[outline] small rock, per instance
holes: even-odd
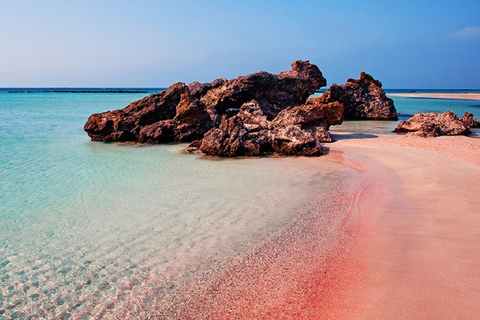
[[[471,132],[468,126],[462,121],[451,111],[446,111],[440,114],[435,112],[429,113],[418,113],[412,116],[410,119],[400,122],[395,129],[394,132],[399,133],[410,133],[424,137],[434,137],[446,135],[450,136],[455,135],[467,135]]]

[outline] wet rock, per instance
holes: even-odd
[[[470,132],[470,128],[451,111],[447,111],[440,114],[435,112],[429,113],[418,113],[409,119],[399,123],[393,132],[402,133],[412,133],[419,136],[426,137],[433,137],[445,135],[468,135]]]
[[[380,81],[376,80],[370,75],[361,71],[359,79],[348,79],[344,85],[340,85],[334,84],[321,96],[320,100],[325,103],[338,102],[344,105],[344,113],[345,119],[374,120],[396,120],[398,119],[396,110],[392,99],[387,98],[383,89]]]

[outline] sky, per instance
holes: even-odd
[[[329,85],[345,83],[348,78],[358,78],[360,72],[365,71],[382,82],[385,89],[480,89],[480,1],[442,1],[318,0],[314,1],[254,0],[233,1],[143,0],[41,0],[0,1],[0,87],[166,87],[176,82],[208,82],[221,77],[229,79],[259,71],[275,73],[290,69],[293,60],[308,60],[320,68]]]

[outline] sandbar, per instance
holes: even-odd
[[[351,139],[352,135],[339,132],[333,136],[338,140],[330,146],[330,154],[341,154],[345,159],[345,164],[356,168],[367,184],[358,200],[356,243],[350,251],[343,273],[339,278],[348,284],[334,294],[335,299],[329,302],[318,318],[353,319],[474,319],[480,314],[480,252],[477,247],[480,242],[480,196],[475,187],[480,176],[480,139],[461,136],[457,137],[422,138],[413,136],[379,135],[369,139]]]
[[[474,100],[480,100],[480,94],[478,93],[463,93],[459,94],[439,93],[396,93],[392,94],[388,94],[388,96],[397,97],[421,98],[442,99],[453,99]]]

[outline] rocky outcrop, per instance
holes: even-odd
[[[348,79],[346,84],[342,85],[332,85],[321,97],[321,101],[325,103],[335,102],[339,102],[343,104],[345,108],[345,119],[374,120],[396,120],[398,119],[396,110],[392,99],[387,98],[383,89],[380,81],[376,80],[370,75],[362,71],[358,80]]]
[[[259,72],[231,80],[218,79],[210,83],[203,84],[195,82],[187,86],[183,83],[177,83],[171,86],[165,91],[150,95],[129,105],[121,110],[108,111],[90,116],[84,127],[91,139],[97,141],[129,141],[153,143],[161,143],[177,141],[186,142],[202,139],[205,133],[213,128],[226,127],[231,117],[236,115],[245,103],[255,100],[258,106],[266,120],[273,120],[283,109],[303,104],[311,94],[321,87],[326,85],[326,81],[318,67],[306,61],[296,61],[292,63],[292,70],[275,75],[265,72]],[[238,120],[232,119],[232,125],[237,124]]]
[[[412,133],[419,136],[426,137],[433,137],[445,135],[468,135],[470,132],[470,127],[465,122],[461,120],[451,111],[447,111],[440,114],[434,112],[430,113],[418,113],[409,119],[399,123],[394,131],[398,133]]]
[[[321,102],[319,98],[310,98],[302,105],[288,108],[280,112],[271,122],[263,111],[260,104],[254,100],[242,105],[238,114],[229,118],[225,114],[218,128],[213,128],[207,132],[201,142],[196,141],[191,144],[191,148],[200,145],[200,150],[208,155],[225,156],[255,156],[275,153],[283,155],[300,156],[317,156],[323,154],[323,149],[320,143],[333,141],[327,129],[330,125],[341,124],[343,117],[343,105],[337,102],[326,104]]]
[[[470,112],[465,112],[464,116],[463,116],[459,118],[469,129],[474,128],[480,128],[480,120],[478,119],[473,118],[473,114],[469,113]]]

